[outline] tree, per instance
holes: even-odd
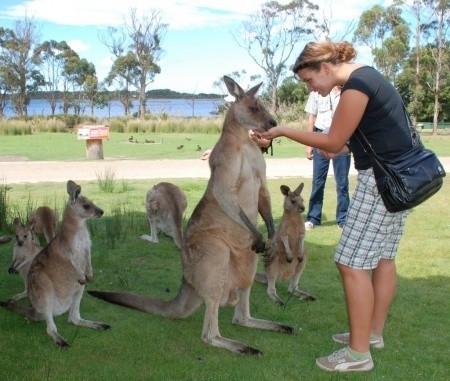
[[[65,64],[63,74],[66,80],[66,83],[69,87],[72,93],[72,104],[75,114],[79,116],[82,111],[83,107],[84,94],[83,87],[89,77],[94,77],[96,73],[94,65],[85,59],[80,59],[77,54],[70,57]]]
[[[354,41],[369,46],[376,66],[391,82],[395,84],[397,75],[400,71],[403,60],[405,59],[409,50],[409,29],[406,23],[401,16],[401,9],[395,5],[385,8],[379,5],[377,5],[362,13],[360,17],[359,22],[354,34]]]
[[[146,110],[146,90],[148,85],[153,82],[155,75],[159,74],[161,70],[158,64],[160,60],[162,52],[161,43],[168,25],[162,22],[162,14],[160,10],[152,9],[140,18],[137,16],[136,9],[132,8],[130,12],[130,21],[124,21],[124,29],[108,28],[107,34],[100,37],[101,42],[108,47],[110,51],[115,57],[114,64],[107,81],[110,83],[118,78],[122,79],[118,82],[125,86],[121,90],[126,93],[129,91],[128,86],[130,85],[136,89],[138,94],[139,106],[138,117],[144,117]]]
[[[45,96],[49,103],[51,108],[51,114],[55,115],[57,102],[59,99],[59,91],[64,90],[63,75],[65,66],[70,58],[77,56],[76,52],[72,50],[68,44],[64,41],[58,42],[54,40],[44,42],[37,47],[34,54],[37,57],[39,66],[44,79],[44,82],[42,86],[45,91]]]
[[[269,96],[272,110],[276,112],[279,105],[277,88],[287,68],[287,62],[300,41],[312,35],[313,29],[317,23],[313,13],[319,8],[307,0],[295,0],[283,6],[274,0],[263,4],[262,9],[242,24],[241,28],[234,33],[234,37],[240,47],[244,48],[252,59],[264,72],[267,78],[267,89]]]
[[[15,110],[19,116],[27,116],[27,106],[29,102],[29,92],[37,89],[43,82],[43,78],[37,69],[37,61],[34,54],[34,50],[38,43],[39,35],[35,21],[31,18],[26,17],[15,22],[14,30],[0,28],[0,64],[3,68],[3,79],[8,81],[6,86],[10,89]]]
[[[439,114],[441,107],[439,99],[440,95],[444,72],[448,73],[449,69],[450,70],[447,51],[448,52],[450,32],[450,0],[425,0],[428,10],[433,17],[431,22],[427,27],[426,31],[428,36],[428,39],[431,43],[430,52],[436,66],[434,81],[432,86],[434,97],[433,133],[435,136],[437,133],[437,124],[439,120]]]

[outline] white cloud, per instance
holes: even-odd
[[[90,46],[82,41],[80,40],[71,40],[67,41],[67,43],[73,50],[79,54],[88,51],[90,48]]]

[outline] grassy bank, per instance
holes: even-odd
[[[238,327],[231,324],[232,308],[220,309],[219,326],[223,336],[237,339],[260,349],[265,358],[242,357],[204,344],[200,339],[204,311],[203,307],[184,320],[172,320],[112,305],[85,295],[81,307],[81,317],[104,321],[114,326],[110,331],[100,332],[67,324],[67,315],[56,318],[57,329],[72,345],[67,351],[58,349],[45,332],[45,323],[28,322],[22,316],[0,309],[0,324],[2,332],[0,343],[0,380],[230,380],[366,380],[371,381],[392,380],[443,381],[448,379],[448,339],[446,333],[450,316],[449,299],[450,289],[447,245],[450,238],[448,198],[450,179],[446,177],[444,188],[435,196],[410,214],[398,255],[399,282],[397,295],[388,320],[385,334],[386,348],[372,351],[376,367],[370,373],[338,375],[324,372],[315,366],[314,359],[340,347],[330,339],[332,334],[347,329],[345,305],[340,278],[333,262],[333,255],[340,232],[334,221],[335,195],[333,179],[329,179],[326,188],[323,225],[307,233],[308,263],[299,285],[318,299],[314,302],[303,302],[290,297],[286,292],[287,283],[278,282],[278,293],[286,301],[285,306],[279,307],[269,300],[262,285],[255,285],[251,292],[251,316],[283,322],[296,328],[298,332],[292,336]],[[138,235],[148,232],[144,206],[145,192],[158,181],[136,181],[119,184],[112,193],[103,192],[96,182],[81,183],[83,192],[105,210],[103,218],[89,222],[93,245],[94,280],[87,285],[87,289],[118,290],[171,299],[177,294],[181,276],[179,252],[170,237],[160,237],[161,243],[156,245],[140,240]],[[46,204],[61,210],[67,198],[64,184],[15,185],[7,189],[8,224],[15,214],[26,215],[28,206]],[[21,278],[7,273],[12,253],[12,244],[0,245],[0,299],[4,300],[23,289]],[[274,216],[278,222],[282,212],[281,183],[295,188],[301,180],[305,182],[304,194],[308,195],[311,189],[311,179],[269,180]],[[187,195],[188,207],[185,214],[187,219],[203,193],[206,180],[175,180]]]

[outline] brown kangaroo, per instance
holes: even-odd
[[[158,236],[159,231],[161,231],[174,239],[175,244],[181,249],[181,246],[183,237],[182,228],[183,214],[187,206],[187,201],[184,192],[177,186],[171,183],[166,182],[162,182],[155,185],[147,192],[146,199],[146,208],[148,221],[151,229],[151,235],[141,235],[140,238],[153,243],[159,243]]]
[[[186,228],[182,248],[183,279],[179,293],[172,301],[165,301],[143,296],[114,292],[88,291],[92,295],[116,304],[171,318],[184,318],[192,314],[204,302],[205,306],[204,322],[201,337],[203,341],[213,346],[227,349],[240,354],[263,355],[259,350],[232,339],[222,337],[219,331],[218,316],[220,306],[236,306],[232,322],[239,325],[287,333],[292,333],[294,328],[278,323],[250,317],[249,302],[250,291],[256,271],[258,258],[257,254],[268,250],[261,234],[257,227],[258,213],[262,216],[267,228],[270,244],[275,246],[275,229],[271,211],[270,197],[266,182],[266,166],[260,148],[249,136],[248,130],[265,131],[276,125],[276,121],[256,99],[255,95],[261,84],[254,87],[246,92],[234,81],[228,77],[223,78],[229,91],[236,99],[227,112],[221,135],[209,158],[211,174],[205,193],[194,210]]]
[[[107,329],[111,326],[101,322],[85,320],[81,318],[79,310],[85,282],[93,277],[90,252],[91,242],[89,233],[86,223],[86,219],[91,217],[98,218],[103,215],[103,211],[87,198],[80,195],[81,187],[69,179],[67,186],[67,191],[69,195],[69,200],[64,212],[62,223],[54,239],[36,256],[31,265],[27,279],[28,296],[31,302],[31,307],[21,305],[14,302],[0,302],[0,304],[10,310],[23,313],[30,319],[34,321],[46,320],[47,324],[47,332],[58,346],[65,347],[69,346],[66,340],[58,334],[53,317],[69,311],[68,321],[76,325],[99,329]]]
[[[16,241],[13,248],[13,258],[12,263],[9,269],[9,273],[19,273],[23,279],[25,284],[25,290],[22,292],[11,297],[9,301],[16,301],[26,297],[27,295],[27,276],[33,260],[42,249],[43,248],[33,240],[32,228],[28,226],[23,225],[19,218],[16,217],[13,222],[13,226],[15,233]]]
[[[306,250],[304,242],[305,234],[304,220],[301,213],[305,210],[304,202],[301,193],[305,183],[301,183],[293,193],[288,186],[284,185],[280,187],[281,192],[284,196],[283,213],[276,235],[277,243],[277,250],[269,256],[265,258],[265,274],[261,273],[256,273],[255,280],[261,283],[268,285],[267,289],[267,293],[270,299],[283,306],[283,301],[277,294],[275,285],[278,276],[283,280],[291,279],[288,288],[288,292],[304,300],[312,301],[316,299],[307,293],[298,289],[298,282],[306,264]]]
[[[32,232],[36,235],[42,235],[45,237],[46,243],[49,243],[54,236],[55,236],[58,223],[58,215],[57,211],[46,206],[40,206],[35,210],[29,213],[29,217],[28,218],[32,227]]]

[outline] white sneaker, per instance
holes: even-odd
[[[305,221],[305,229],[308,230],[312,230],[315,226],[311,221],[307,221],[306,223]]]
[[[369,358],[362,360],[357,360],[352,357],[349,353],[347,347],[335,352],[328,356],[319,358],[316,359],[316,365],[322,369],[327,371],[342,372],[354,372],[369,371],[374,368],[374,364],[372,358],[369,353]]]

